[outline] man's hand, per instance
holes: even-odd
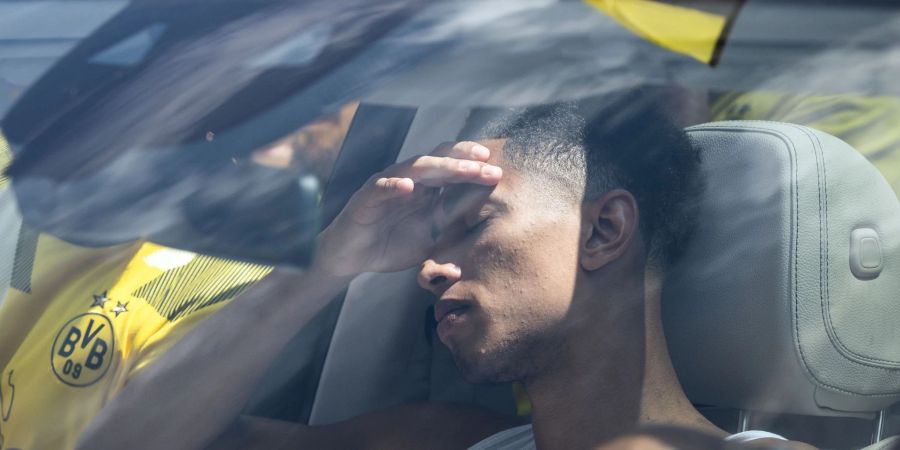
[[[432,245],[433,208],[436,195],[442,187],[455,183],[471,183],[492,186],[498,183],[502,175],[501,168],[486,163],[490,155],[489,149],[479,144],[467,142],[441,145],[429,155],[416,157],[393,165],[371,177],[354,195],[343,210],[320,236],[317,266],[332,275],[351,275],[363,272],[386,272],[402,270],[425,260]]]

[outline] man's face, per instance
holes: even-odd
[[[580,209],[576,202],[550,193],[556,191],[547,187],[547,181],[504,165],[501,157],[502,141],[484,141],[492,153],[490,162],[501,166],[505,173],[497,187],[458,185],[445,189],[436,213],[440,234],[432,257],[423,263],[419,276],[419,283],[438,297],[435,307],[438,336],[451,351],[458,366],[470,382],[491,382],[523,379],[548,364],[564,342],[578,268]]]

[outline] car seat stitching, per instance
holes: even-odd
[[[888,394],[882,393],[880,394],[856,392],[838,387],[822,380],[811,371],[808,366],[808,362],[805,354],[799,341],[799,318],[796,306],[796,302],[792,302],[792,308],[795,312],[795,320],[794,324],[795,330],[794,336],[795,340],[795,344],[798,350],[806,370],[811,376],[814,381],[821,386],[843,393],[868,397],[896,397],[896,394]],[[799,238],[794,243],[794,254],[793,254],[795,270],[794,277],[794,289],[796,295],[798,287],[796,282],[797,270],[797,262],[799,258],[796,257],[799,246],[798,244]],[[798,208],[799,208],[799,194],[797,189],[792,186],[792,190],[794,190]],[[808,136],[814,136],[806,130],[801,127],[792,127],[796,128]],[[886,371],[890,371],[887,368],[867,365],[867,366]],[[794,164],[793,170],[796,177],[797,175],[798,165]],[[799,230],[799,220],[795,220],[795,228]],[[829,315],[825,314],[823,318],[827,322]],[[851,363],[859,361],[851,359],[847,361]],[[820,231],[821,229],[821,214],[820,216]],[[820,244],[820,257],[822,256]],[[820,283],[822,275],[820,271]],[[796,185],[796,178],[793,184]],[[817,169],[817,178],[818,176],[818,167]],[[828,340],[831,340],[830,335]],[[821,234],[820,236],[820,243],[821,241]]]
[[[806,133],[803,128],[795,125],[771,121],[733,121],[728,124],[708,124],[701,128],[695,128],[699,131],[706,129],[736,131],[755,131],[775,135],[788,145],[794,177],[791,188],[795,202],[792,206],[791,215],[794,222],[794,233],[799,234],[799,221],[795,210],[799,204],[799,192],[795,187],[798,174],[798,168],[795,159],[795,150],[788,137],[784,133],[764,128],[754,126],[754,123],[762,123],[783,126],[789,126]],[[896,394],[874,394],[854,392],[832,385],[818,378],[809,367],[807,356],[803,350],[799,340],[799,312],[796,306],[796,301],[791,301],[791,307],[794,315],[793,334],[794,344],[801,360],[803,369],[818,386],[832,390],[836,392],[867,397],[896,397]],[[793,284],[792,289],[796,296],[798,289],[797,281],[798,265],[797,251],[799,247],[799,239],[795,236],[793,240],[793,251],[791,255],[793,261],[794,271],[792,279]],[[884,367],[865,365],[884,372],[896,372]],[[850,363],[860,363],[851,358]]]
[[[828,272],[826,267],[824,274],[825,285],[823,286],[824,290],[823,307],[823,317],[826,323],[829,340],[847,357],[851,359],[857,358],[862,359],[861,363],[870,362],[878,362],[893,365],[898,365],[896,361],[885,360],[858,354],[846,347],[840,339],[830,313],[830,301]],[[822,166],[822,175],[824,183],[825,203],[823,207],[825,218],[825,233],[822,237],[825,246],[824,255],[827,263],[830,255],[829,250],[827,219],[828,196],[827,173],[827,168],[824,163],[824,154],[822,154],[823,163]],[[815,139],[819,152],[823,148],[819,139],[815,134],[807,133],[811,138]],[[875,367],[882,368],[877,366],[871,366]]]
[[[889,370],[900,368],[900,362],[872,357],[854,352],[843,343],[838,334],[830,313],[830,298],[829,289],[830,287],[826,265],[824,276],[825,280],[825,296],[823,300],[823,316],[826,322],[827,334],[830,340],[844,357],[864,365],[884,370]],[[826,263],[830,257],[829,250],[827,219],[828,197],[827,172],[827,168],[824,162],[824,153],[822,153],[823,164],[822,165],[822,174],[825,185],[824,186],[825,200],[824,209],[826,221],[825,222],[825,233],[824,238]],[[819,138],[814,134],[806,132],[818,143],[817,148],[821,151],[823,147]],[[882,366],[876,365],[878,363],[891,366],[886,368]]]

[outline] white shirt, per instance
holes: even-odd
[[[533,432],[531,423],[499,432],[483,440],[468,449],[470,450],[536,450]],[[725,438],[726,441],[744,443],[759,439],[770,438],[784,440],[788,440],[781,436],[764,431],[756,430],[750,430],[731,435]]]

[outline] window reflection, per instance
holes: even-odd
[[[252,153],[250,158],[254,163],[265,166],[290,170],[301,170],[305,173],[314,175],[323,187],[329,178],[335,161],[342,146],[359,103],[353,102],[343,106],[335,113],[321,118],[309,124],[265,147]]]

